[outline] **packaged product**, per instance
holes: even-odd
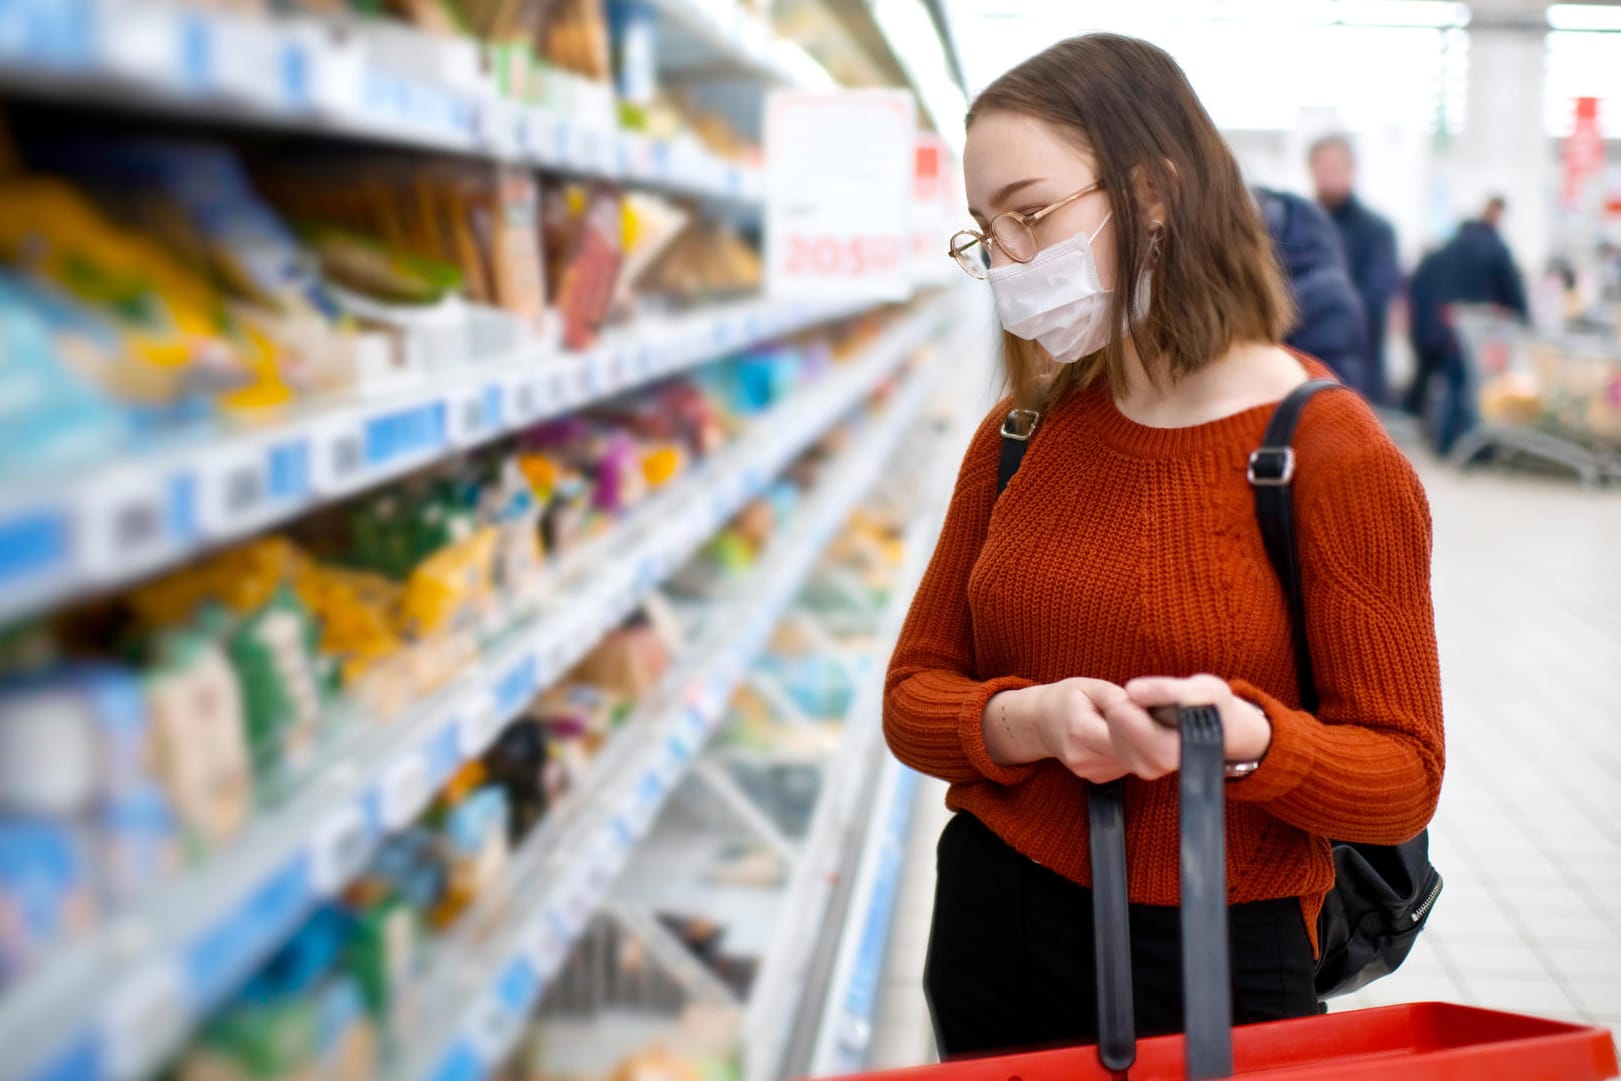
[[[0,991],[36,965],[49,948],[88,930],[97,915],[95,878],[85,843],[85,832],[61,820],[37,817],[0,815]]]
[[[190,628],[162,632],[143,676],[147,707],[152,720],[155,774],[168,796],[190,849],[204,851],[219,847],[242,831],[251,813],[254,789],[245,711],[237,678],[218,640]]]

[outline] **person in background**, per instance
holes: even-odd
[[[1367,371],[1367,328],[1362,301],[1350,277],[1336,229],[1323,210],[1310,201],[1293,194],[1258,187],[1253,190],[1280,263],[1287,274],[1297,308],[1295,326],[1283,340],[1286,345],[1320,359],[1335,371],[1340,380],[1371,398],[1374,392]]]
[[[1330,135],[1316,141],[1310,148],[1308,160],[1318,201],[1337,226],[1350,275],[1361,299],[1365,321],[1365,394],[1372,402],[1381,403],[1386,396],[1385,341],[1388,309],[1399,283],[1395,235],[1390,222],[1364,205],[1353,192],[1355,161],[1349,140],[1344,135]]]
[[[1501,223],[1506,210],[1506,200],[1501,196],[1491,196],[1478,220],[1464,221],[1448,245],[1451,287],[1450,302],[1494,305],[1517,316],[1522,322],[1529,320],[1529,310],[1523,281],[1510,250],[1500,234]]]
[[[1416,375],[1402,402],[1405,411],[1434,419],[1433,442],[1438,453],[1447,454],[1459,437],[1476,423],[1474,402],[1467,400],[1468,370],[1447,310],[1454,304],[1493,305],[1525,323],[1530,317],[1524,284],[1511,253],[1498,231],[1507,203],[1501,196],[1490,197],[1480,218],[1464,222],[1445,246],[1426,255],[1415,271],[1409,286],[1410,334],[1416,361]],[[1429,400],[1438,375],[1444,378],[1444,400],[1437,409]]]

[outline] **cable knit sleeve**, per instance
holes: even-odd
[[[1426,496],[1412,466],[1386,436],[1365,404],[1347,394],[1325,395],[1309,407],[1299,433],[1295,513],[1301,554],[1308,636],[1320,700],[1316,716],[1292,707],[1261,688],[1235,680],[1234,693],[1263,707],[1273,725],[1273,741],[1260,770],[1230,788],[1231,799],[1263,804],[1275,817],[1322,837],[1377,844],[1401,843],[1426,827],[1438,803],[1444,763],[1441,689],[1430,582],[1431,522]]]
[[[990,760],[984,745],[980,720],[987,701],[1000,691],[1031,685],[1029,680],[1013,677],[984,680],[976,673],[971,618],[967,595],[969,578],[979,554],[996,498],[1000,424],[1008,407],[1004,402],[981,423],[965,455],[935,551],[922,579],[897,642],[887,673],[883,711],[884,734],[895,756],[912,768],[952,783],[988,781],[1003,785],[1015,785],[1031,773],[1035,766],[1004,767]]]

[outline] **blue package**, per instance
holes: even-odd
[[[54,333],[49,310],[34,301],[27,283],[0,271],[0,429],[8,434],[0,444],[0,471],[23,474],[86,465],[114,454],[129,436],[130,428],[125,415],[91,382],[81,377],[63,353],[69,336]],[[77,338],[86,354],[102,351],[111,358],[117,355],[116,342],[99,336],[91,328]]]
[[[0,818],[0,989],[4,987],[32,965],[47,948],[90,927],[96,913],[89,866],[82,838],[76,829],[63,823],[27,818]]]

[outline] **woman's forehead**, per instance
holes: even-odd
[[[1067,183],[1082,181],[1092,174],[1093,158],[1073,140],[1041,120],[1009,112],[991,112],[977,118],[968,131],[963,161],[970,203],[979,208],[979,201],[988,200],[1001,188],[1010,183],[1035,177],[1061,178]]]

